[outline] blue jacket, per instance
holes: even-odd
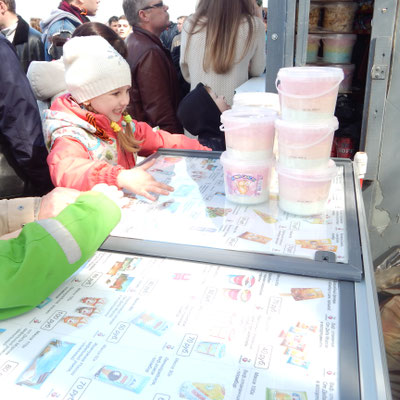
[[[41,120],[36,101],[28,80],[22,68],[14,47],[4,36],[0,34],[0,159],[0,197],[8,197],[22,194],[7,192],[11,189],[7,181],[11,184],[20,177],[25,182],[25,190],[24,195],[42,195],[48,192],[52,187],[49,171],[46,160],[48,154],[44,143]],[[14,178],[6,175],[8,169],[14,172]]]
[[[82,22],[74,15],[68,12],[55,8],[47,19],[41,22],[42,34],[42,39],[45,49],[45,60],[50,61],[55,59],[59,59],[62,55],[62,46],[72,35],[74,31]]]

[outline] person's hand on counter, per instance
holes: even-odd
[[[153,194],[167,195],[175,189],[173,187],[157,181],[151,174],[146,171],[153,166],[156,160],[154,159],[140,166],[138,166],[128,170],[121,170],[117,178],[119,187],[126,189],[136,194],[144,197],[152,201],[156,201],[156,197]]]

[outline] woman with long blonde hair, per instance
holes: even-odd
[[[183,76],[191,85],[191,90],[200,82],[210,87],[216,94],[225,96],[227,103],[231,106],[235,89],[253,76],[258,76],[265,70],[265,31],[262,18],[262,10],[255,0],[199,0],[196,10],[185,22],[182,32],[181,54],[180,63]]]

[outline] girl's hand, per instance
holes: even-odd
[[[128,190],[138,195],[140,195],[152,201],[156,201],[156,197],[149,193],[154,193],[164,195],[168,195],[175,188],[155,180],[146,170],[153,166],[156,160],[154,158],[153,160],[142,165],[128,170],[123,170],[118,174],[117,181],[119,186]]]

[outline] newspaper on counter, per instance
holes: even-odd
[[[337,281],[272,273],[199,263],[98,251],[81,269],[35,309],[19,317],[0,322],[0,384],[2,400],[29,399],[95,400],[107,399],[176,400],[253,400],[291,399],[308,400],[338,400],[339,298]]]

